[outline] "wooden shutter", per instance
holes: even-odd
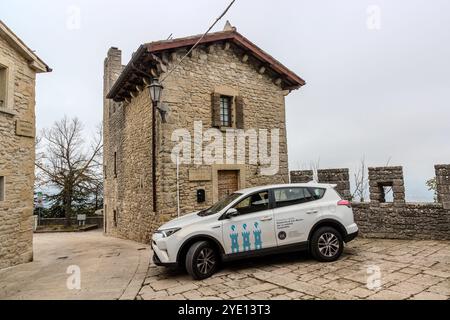
[[[212,115],[212,127],[217,127],[218,129],[221,125],[220,112],[220,94],[216,93],[212,93],[211,100],[212,105],[211,109]]]
[[[244,129],[244,104],[243,97],[239,96],[238,95],[235,99],[235,103],[236,121],[236,128],[239,129]]]

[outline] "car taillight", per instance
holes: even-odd
[[[339,201],[338,201],[337,205],[340,206],[348,206],[346,207],[351,208],[351,202],[347,200],[341,200]]]

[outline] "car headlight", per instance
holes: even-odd
[[[182,229],[180,228],[172,228],[170,229],[158,230],[155,232],[160,234],[163,235],[164,238],[169,237],[178,231]]]

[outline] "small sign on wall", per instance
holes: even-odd
[[[35,131],[34,124],[30,122],[21,120],[16,120],[16,135],[26,137],[34,138]]]
[[[193,169],[189,170],[189,181],[210,181],[211,179],[211,169]]]

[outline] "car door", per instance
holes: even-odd
[[[274,232],[274,226],[273,211],[271,208],[269,198],[269,192],[266,190],[250,194],[233,206],[238,211],[238,215],[224,220],[222,226],[224,249],[226,254],[237,254],[274,247],[277,245]]]
[[[274,189],[274,208],[275,232],[278,246],[287,245],[307,241],[311,224],[313,224],[320,210],[316,198],[310,189],[305,187],[286,187],[284,188]]]

